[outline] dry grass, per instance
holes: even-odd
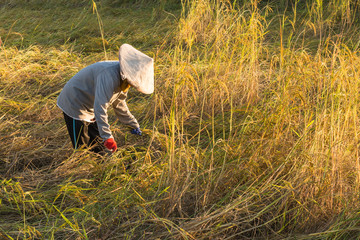
[[[355,34],[358,30],[358,4],[350,1],[309,1],[307,5],[297,1],[280,1],[286,5],[286,9],[277,3],[268,4],[250,0],[238,5],[230,1],[200,0],[181,2],[182,13],[166,11],[167,1],[158,1],[163,13],[154,16],[155,27],[143,31],[162,36],[150,48],[144,43],[144,51],[156,58],[156,93],[149,97],[130,92],[129,104],[132,111],[139,119],[144,131],[144,137],[129,136],[127,128],[118,124],[111,112],[112,129],[121,148],[113,156],[99,156],[84,150],[72,151],[60,111],[55,105],[57,95],[68,78],[90,62],[102,60],[105,55],[101,52],[108,39],[119,39],[121,34],[116,32],[107,32],[107,17],[103,13],[110,2],[103,2],[96,18],[101,16],[104,32],[97,31],[101,40],[96,52],[86,56],[78,53],[76,43],[53,47],[36,45],[17,48],[10,44],[1,46],[0,59],[0,124],[1,140],[0,236],[5,238],[54,239],[274,239],[290,238],[311,239],[355,239],[360,236],[359,205],[358,195],[360,183],[358,129],[360,59]],[[172,32],[160,32],[159,26],[170,23],[177,28]],[[149,6],[141,2],[139,11],[153,12]],[[145,36],[133,34],[128,38],[141,42]],[[116,58],[116,53],[107,52],[109,59]],[[113,7],[112,12],[122,12],[121,8]],[[82,11],[84,20],[92,18]]]

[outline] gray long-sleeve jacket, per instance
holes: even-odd
[[[107,110],[110,104],[113,106],[115,112],[121,123],[128,125],[134,128],[138,128],[139,124],[135,118],[130,112],[125,102],[127,94],[120,90],[121,79],[120,76],[120,66],[118,61],[106,61],[95,63],[81,70],[66,83],[58,98],[57,103],[58,107],[67,115],[75,119],[90,122],[95,118],[96,120],[100,135],[105,140],[112,137],[108,120]]]

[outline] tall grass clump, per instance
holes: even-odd
[[[259,100],[261,71],[259,67],[259,56],[261,55],[265,21],[254,4],[248,4],[250,10],[238,9],[228,2],[212,1],[184,1],[182,17],[179,21],[179,30],[170,53],[165,52],[164,60],[170,60],[160,65],[166,67],[164,83],[159,84],[159,92],[166,93],[158,96],[158,106],[160,113],[166,107],[168,111],[163,112],[169,135],[169,175],[174,188],[170,195],[178,202],[174,205],[181,207],[182,196],[190,186],[198,185],[201,189],[188,191],[189,198],[198,199],[196,205],[192,211],[203,211],[210,198],[216,194],[212,192],[220,183],[226,171],[225,166],[229,147],[230,139],[234,137],[233,126],[236,112],[241,108],[245,110],[251,104]]]
[[[177,37],[171,41],[171,50],[163,52],[164,57],[159,60],[164,68],[157,98],[158,113],[165,119],[168,136],[168,153],[167,180],[163,180],[163,184],[169,186],[169,209],[167,213],[190,218],[181,227],[195,238],[227,236],[231,238],[252,237],[266,238],[271,235],[320,231],[325,223],[331,223],[338,215],[357,210],[358,203],[357,197],[359,173],[358,162],[358,93],[359,59],[358,52],[346,46],[346,39],[339,38],[339,34],[344,37],[357,13],[357,8],[352,9],[345,3],[333,1],[327,3],[338,10],[331,15],[322,15],[326,11],[321,0],[301,6],[296,0],[290,19],[286,12],[275,16],[271,5],[262,6],[256,1],[250,1],[240,4],[224,1],[199,0],[195,1],[183,1],[183,12],[179,22],[179,31]],[[266,42],[267,36],[278,39],[278,42]],[[317,42],[315,51],[311,41]],[[335,21],[339,15],[341,22]],[[324,231],[320,236],[328,236]],[[303,10],[297,12],[296,7]]]

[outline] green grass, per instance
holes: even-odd
[[[0,35],[2,42],[0,49],[0,175],[0,237],[7,239],[290,239],[357,239],[360,235],[359,201],[358,196],[360,183],[358,129],[360,59],[358,50],[359,4],[351,1],[222,1],[210,0],[188,1],[95,1],[97,12],[93,9],[94,1],[8,1],[0,6]],[[93,62],[117,58],[118,47],[126,41],[155,58],[156,91],[149,97],[130,90],[128,102],[131,112],[138,118],[144,134],[141,138],[131,135],[128,128],[119,124],[110,110],[110,123],[120,149],[114,155],[101,157],[86,150],[73,151],[60,110],[56,106],[56,99],[66,81],[80,69]]]

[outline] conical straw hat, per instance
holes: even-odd
[[[131,86],[135,88],[140,92],[145,94],[149,94],[153,93],[154,89],[154,60],[150,57],[141,52],[128,44],[123,44],[120,48],[119,52],[120,72],[122,79],[126,79]]]

